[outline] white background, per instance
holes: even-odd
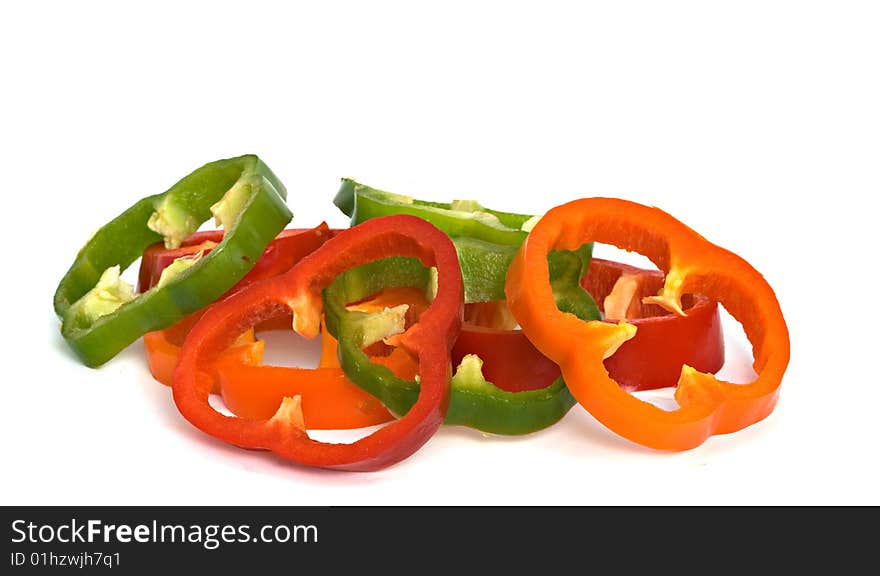
[[[7,3],[0,11],[0,158],[3,170],[3,329],[2,504],[878,504],[877,248],[877,194],[880,189],[880,17],[872,2],[652,2],[588,3],[445,2],[430,10],[407,3],[310,3],[321,8],[262,2],[153,2],[136,9],[118,2]],[[222,445],[194,429],[177,413],[168,390],[150,379],[139,342],[97,371],[78,365],[61,338],[50,300],[59,280],[90,233],[142,196],[159,192],[204,162],[245,153],[260,154],[287,185],[296,227],[347,223],[330,202],[342,176],[425,199],[473,198],[498,209],[535,213],[580,196],[616,196],[662,207],[712,240],[747,258],[775,287],[791,332],[792,355],[777,410],[763,423],[684,453],[657,453],[629,444],[606,431],[578,406],[553,428],[522,438],[494,438],[460,428],[444,428],[415,456],[378,474],[353,474],[304,469],[264,454]]]

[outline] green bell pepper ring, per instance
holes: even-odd
[[[380,216],[404,213],[420,217],[430,222],[453,238],[464,236],[498,244],[520,246],[531,227],[527,223],[536,220],[534,216],[502,212],[485,208],[471,200],[446,203],[429,202],[372,188],[345,177],[333,202],[337,207],[351,218],[352,225]]]
[[[389,258],[355,268],[339,276],[323,293],[325,318],[328,330],[338,341],[340,363],[349,378],[397,414],[405,414],[418,398],[419,384],[399,378],[388,368],[371,362],[362,348],[399,328],[392,310],[375,315],[346,309],[348,303],[358,301],[385,288],[410,286],[425,290],[430,297],[431,273],[416,260],[405,258]],[[445,423],[472,427],[489,433],[515,435],[530,433],[552,425],[565,415],[575,402],[561,377],[544,388],[519,392],[504,391],[485,379],[481,371],[482,362],[476,355],[466,355],[451,380],[451,393]],[[583,305],[583,300],[570,302],[561,297],[561,306],[588,319],[598,319],[598,310]],[[575,282],[581,277],[562,262],[554,271],[554,280],[562,285],[567,280]],[[578,255],[570,255],[570,262],[576,261],[580,270]]]
[[[466,303],[505,300],[504,286],[509,265],[534,223],[539,219],[535,216],[503,212],[486,208],[474,201],[455,201],[451,203],[439,203],[420,200],[376,189],[345,178],[333,202],[351,219],[351,224],[355,225],[375,217],[404,213],[420,217],[430,222],[450,236],[456,248],[464,282]],[[569,275],[579,273],[582,277],[589,265],[592,249],[591,243],[572,253],[558,252],[550,255],[550,265],[561,274],[566,273],[567,302],[589,316],[599,313],[591,296],[570,280]],[[565,254],[573,254],[580,259],[580,265],[573,261],[573,256]],[[564,308],[560,310],[574,313],[573,309]]]
[[[247,273],[261,255],[265,247],[291,220],[292,214],[285,203],[286,188],[257,156],[247,155],[208,163],[189,174],[163,193],[144,198],[97,231],[79,252],[74,262],[59,284],[54,297],[54,309],[62,321],[61,332],[66,341],[86,365],[93,367],[103,364],[147,332],[166,328],[217,299]],[[119,273],[139,258],[147,247],[163,238],[167,247],[174,248],[213,215],[225,231],[222,241],[207,255],[175,267],[156,287],[136,296],[132,287],[119,280]]]
[[[507,268],[528,233],[523,228],[527,222],[536,220],[533,216],[502,212],[484,208],[474,201],[455,201],[451,203],[441,203],[425,201],[372,188],[350,179],[344,179],[333,201],[351,220],[351,225],[356,225],[372,218],[394,214],[410,214],[429,221],[444,232],[453,240],[459,259],[465,291],[465,303],[482,302],[505,299],[504,287]]]

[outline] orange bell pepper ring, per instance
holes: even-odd
[[[376,425],[393,419],[387,409],[377,400],[348,380],[341,368],[323,367],[312,369],[244,363],[240,358],[227,354],[220,357],[215,364],[219,388],[226,407],[238,417],[256,420],[269,419],[277,412],[285,397],[302,396],[303,422],[311,429],[350,429]]]
[[[713,244],[662,210],[619,199],[585,198],[553,208],[535,225],[509,268],[506,285],[508,305],[526,335],[541,352],[560,365],[565,381],[576,400],[611,431],[636,443],[661,450],[687,450],[702,444],[710,435],[734,432],[766,418],[775,407],[782,378],[789,362],[790,346],[787,327],[774,291],[759,272],[738,255]],[[747,384],[728,383],[684,365],[673,397],[680,407],[668,411],[631,395],[610,378],[603,362],[636,333],[636,327],[626,322],[583,321],[557,309],[549,281],[547,257],[551,250],[573,250],[591,240],[644,254],[665,273],[665,281],[658,294],[644,299],[684,317],[681,301],[684,294],[701,294],[721,303],[742,325],[753,348],[755,380]]]
[[[337,351],[337,341],[325,330],[322,320],[321,333],[322,339],[321,354],[318,367],[314,369],[262,365],[262,358],[250,359],[246,356],[242,346],[233,346],[226,350],[215,363],[215,376],[226,407],[237,416],[254,420],[269,419],[275,414],[285,397],[302,396],[303,421],[311,429],[351,429],[377,425],[393,420],[391,413],[375,398],[349,380],[339,365]],[[422,312],[428,304],[422,293],[413,289],[387,289],[357,305],[358,310],[373,312],[412,300],[415,304],[412,308]],[[388,356],[372,359],[389,367],[396,374],[401,373],[411,378],[418,372],[418,363],[401,348],[395,348]]]
[[[143,338],[148,365],[151,374],[155,380],[167,386],[171,386],[174,371],[178,362],[183,339],[176,339],[170,329],[148,332]],[[230,357],[240,364],[255,365],[261,363],[263,352],[263,342],[256,339],[254,330],[250,329],[241,335],[233,345],[223,353],[222,358]],[[220,393],[219,388],[215,388],[214,393]]]
[[[213,366],[215,384],[212,393],[221,395],[227,409],[241,418],[260,419],[270,418],[277,410],[285,396],[302,395],[304,420],[310,429],[352,429],[382,424],[393,419],[392,415],[380,402],[347,379],[338,362],[336,340],[322,327],[322,348],[318,367],[314,369],[263,365],[264,341],[256,339],[254,329],[246,330],[233,345],[220,354]],[[151,332],[143,336],[150,372],[158,382],[171,386],[173,373],[178,363],[183,339],[188,331],[189,327],[184,330],[167,330]],[[412,379],[418,370],[417,362],[400,348],[394,348],[390,355],[372,360],[387,366],[395,373]],[[358,305],[360,310],[375,311],[390,302],[401,303],[410,295],[404,293],[389,295],[382,293]],[[283,329],[290,329],[290,317],[286,316],[287,322]],[[277,327],[264,323],[269,330]],[[416,300],[416,308],[421,301]]]

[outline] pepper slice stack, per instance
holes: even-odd
[[[730,433],[759,421],[772,411],[789,357],[788,331],[774,293],[762,276],[740,257],[714,245],[661,210],[617,199],[588,198],[554,208],[541,218],[490,210],[473,201],[429,202],[385,192],[345,179],[334,201],[352,219],[352,228],[332,232],[325,223],[311,230],[281,230],[290,219],[284,186],[256,156],[243,156],[204,165],[161,194],[145,198],[98,231],[81,251],[57,288],[54,301],[63,336],[87,366],[99,366],[143,334],[152,374],[172,388],[174,402],[186,420],[213,437],[240,447],[269,450],[299,464],[345,470],[379,470],[412,455],[445,422],[499,434],[529,434],[558,422],[576,402],[620,436],[652,448],[679,451],[697,446],[713,434]],[[263,345],[254,332],[286,325],[308,338],[326,332],[317,370],[262,365]],[[757,380],[744,386],[723,382],[711,375],[724,363],[718,301],[742,323],[753,347]],[[661,270],[647,271],[592,257],[592,242],[602,242],[647,255]],[[358,428],[388,422],[393,411],[399,419],[350,444],[326,444],[310,438],[306,429]],[[676,385],[677,409],[668,411],[630,395],[631,391]],[[138,295],[118,278],[121,270],[142,255]],[[194,232],[212,214],[225,231]],[[219,393],[234,417],[216,411],[208,399]]]

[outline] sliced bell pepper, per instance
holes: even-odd
[[[167,386],[172,386],[173,373],[178,363],[183,340],[179,337],[187,334],[181,331],[174,332],[170,329],[150,332],[144,335],[144,346],[149,370],[155,380]],[[253,329],[245,333],[228,349],[223,353],[223,357],[232,356],[239,364],[252,365],[259,364],[263,354],[263,342],[256,339]],[[218,394],[221,390],[217,387],[213,391]]]
[[[724,365],[724,339],[717,303],[702,295],[686,294],[682,295],[682,306],[686,313],[685,317],[671,313],[654,304],[642,304],[642,299],[657,293],[663,283],[663,274],[658,270],[646,270],[616,262],[594,258],[581,284],[603,308],[606,322],[611,321],[608,308],[610,295],[627,280],[632,289],[621,304],[628,310],[622,315],[614,315],[614,321],[624,320],[637,328],[636,336],[624,343],[612,356],[605,359],[604,364],[611,378],[627,391],[645,390],[676,386],[683,364],[702,372],[715,373]]]
[[[483,377],[503,391],[514,393],[543,389],[553,384],[561,375],[559,367],[536,349],[520,330],[493,328],[465,322],[453,348],[452,355],[453,365],[458,366],[470,355],[480,358]],[[571,398],[571,406],[575,402]]]
[[[255,338],[253,329],[246,332],[217,358],[211,369],[215,382],[212,393],[221,395],[227,409],[236,416],[252,419],[266,419],[274,415],[285,397],[302,396],[303,420],[308,429],[329,430],[359,428],[385,423],[394,418],[381,403],[347,379],[336,359],[335,339],[322,331],[322,348],[327,350],[316,369],[311,369],[263,365],[264,342]],[[157,381],[171,386],[173,372],[179,361],[182,343],[171,343],[167,337],[169,330],[148,333],[144,337],[150,371]],[[417,363],[409,361],[404,369],[417,371]],[[289,319],[286,328],[290,328]]]
[[[308,429],[353,429],[385,423],[393,418],[380,402],[348,380],[344,372],[338,367],[319,367],[314,369],[280,366],[261,366],[261,358],[251,363],[226,350],[214,364],[218,388],[226,406],[236,416],[253,420],[265,420],[271,418],[279,409],[285,398],[301,397],[303,425]]]
[[[336,340],[322,327],[322,354],[317,369],[306,369],[271,366],[260,366],[261,359],[251,362],[233,347],[224,352],[214,365],[220,392],[227,408],[237,416],[253,419],[266,419],[274,415],[285,397],[302,396],[303,421],[307,429],[343,429],[360,428],[384,423],[394,419],[389,411],[375,398],[348,380],[338,362]],[[414,290],[392,290],[383,291],[367,300],[357,304],[356,309],[366,312],[378,312],[389,306],[408,304],[414,323],[429,304],[421,292]],[[400,353],[377,359],[395,372],[414,376],[418,371],[418,363],[400,348]]]
[[[503,300],[506,273],[512,259],[538,217],[529,215],[502,212],[486,208],[471,200],[459,200],[448,203],[429,202],[372,188],[350,179],[344,179],[333,202],[351,219],[351,224],[355,225],[376,217],[395,214],[409,214],[427,220],[449,235],[456,247],[465,288],[465,303]],[[587,244],[574,251],[580,260],[579,264],[569,256],[555,253],[549,256],[562,276],[586,271],[591,257],[592,244]],[[587,314],[598,316],[598,311],[589,295],[569,282],[569,291],[565,299]]]
[[[268,449],[288,459],[307,465],[350,470],[376,470],[400,461],[413,453],[429,439],[441,424],[448,404],[450,368],[449,352],[458,333],[463,303],[463,288],[454,246],[442,232],[423,220],[402,215],[377,219],[339,233],[285,274],[251,285],[211,307],[193,328],[184,344],[173,382],[173,398],[182,415],[196,427],[216,438],[246,448]],[[318,335],[322,310],[321,291],[343,272],[356,266],[393,255],[417,258],[426,266],[436,268],[436,292],[430,306],[420,317],[418,323],[401,336],[399,344],[418,358],[420,391],[418,399],[406,415],[368,436],[350,444],[327,444],[310,439],[305,429],[300,395],[285,398],[274,415],[266,420],[252,420],[226,416],[214,410],[208,400],[214,381],[206,369],[240,333],[266,319],[293,311],[293,329],[308,338]],[[372,322],[353,327],[359,330],[385,330]]]
[[[251,269],[229,291],[237,290],[261,279],[278,275],[290,269],[303,257],[316,249],[333,234],[327,224],[323,222],[316,227],[309,229],[284,229],[268,244]],[[142,255],[139,273],[138,292],[145,292],[159,283],[163,271],[180,258],[191,258],[200,253],[207,254],[223,240],[224,234],[223,230],[209,230],[195,233],[183,241],[177,249],[168,249],[160,242],[149,246]]]
[[[342,212],[351,217],[352,226],[377,217],[395,214],[409,214],[429,221],[453,238],[466,237],[503,245],[519,246],[527,236],[529,224],[534,220],[534,216],[502,212],[485,208],[474,201],[455,201],[451,203],[441,203],[425,201],[372,188],[345,177],[333,202]]]
[[[374,293],[381,287],[411,286],[430,292],[431,274],[417,260],[401,258],[390,258],[358,267],[339,276],[324,292],[326,322],[329,332],[339,340],[340,363],[350,379],[377,398],[394,413],[406,415],[417,400],[421,384],[370,358],[364,349],[375,339],[359,326],[367,321],[364,314],[351,310],[349,304]],[[455,374],[451,382],[451,394],[445,423],[469,426],[486,432],[513,435],[533,432],[557,422],[575,404],[558,372],[550,382],[543,380],[526,385],[516,384],[513,392],[486,380],[482,373],[483,360],[469,350],[457,358]],[[487,346],[474,348],[489,356],[493,355],[490,348],[515,340],[521,352],[531,347],[521,334],[500,334]],[[455,344],[460,349],[468,350],[468,344],[474,344],[480,338],[465,332],[479,333],[481,328],[464,326]],[[535,369],[529,368],[528,375],[539,375],[547,370],[545,364],[539,364]],[[527,359],[540,359],[541,355],[533,349]],[[580,274],[574,273],[566,278],[576,284]],[[575,313],[584,313],[576,303],[569,306]],[[576,254],[567,254],[575,262],[581,262]],[[591,314],[595,307],[585,309]],[[513,382],[521,383],[523,379],[519,378]]]
[[[335,348],[333,348],[333,363],[321,362],[317,369],[309,369],[263,365],[264,342],[255,338],[254,329],[246,332],[218,357],[211,368],[215,383],[211,393],[222,395],[226,408],[239,417],[254,419],[265,419],[274,415],[285,396],[303,395],[303,411],[304,421],[310,429],[336,429],[359,428],[383,423],[392,419],[391,414],[373,397],[349,381],[335,359]],[[182,341],[174,342],[169,336],[169,330],[146,333],[144,340],[149,369],[154,379],[171,387],[174,371],[179,361]],[[333,347],[334,339],[325,333],[324,338],[329,339],[328,346]]]
[[[214,393],[221,394],[227,408],[239,417],[255,419],[272,417],[284,397],[302,393],[304,419],[309,428],[318,429],[358,428],[382,423],[392,419],[391,414],[374,398],[347,380],[338,363],[329,367],[321,366],[316,370],[262,365],[264,342],[256,339],[253,330],[249,330],[229,348],[223,352],[213,366],[215,381]],[[227,294],[231,294],[254,282],[286,272],[305,256],[315,250],[333,234],[325,223],[309,230],[284,230],[268,245],[255,265]],[[157,381],[170,386],[185,337],[206,309],[201,309],[167,329],[144,334],[145,349],[151,374]],[[159,281],[164,270],[179,259],[210,251],[223,237],[222,230],[195,233],[175,249],[167,249],[160,242],[149,247],[142,258],[139,279],[140,291],[147,291]],[[257,326],[257,331],[291,327],[288,315],[286,323],[279,327],[274,321]]]
[[[604,362],[610,376],[626,390],[634,391],[676,386],[682,364],[703,372],[716,372],[724,365],[724,340],[717,304],[703,295],[683,295],[683,308],[688,312],[686,316],[673,315],[658,305],[640,303],[642,298],[656,293],[663,284],[663,274],[657,270],[645,270],[614,261],[593,258],[588,272],[580,282],[600,305],[609,305],[608,299],[623,278],[632,279],[637,289],[628,297],[629,310],[624,319],[638,328],[637,333]],[[513,392],[544,387],[560,376],[559,367],[536,349],[520,330],[510,329],[517,324],[505,301],[467,305],[464,325],[452,351],[453,364],[457,365],[466,354],[476,354],[482,359],[485,378],[500,388]]]
[[[711,435],[734,432],[765,418],[773,411],[790,354],[788,330],[776,296],[764,277],[742,258],[711,243],[678,220],[658,209],[619,199],[589,198],[570,202],[552,209],[536,224],[511,265],[507,279],[508,305],[527,336],[540,351],[558,364],[573,396],[597,419],[615,433],[634,442],[656,449],[685,450],[698,446]],[[679,407],[669,411],[637,398],[621,388],[607,373],[604,361],[638,332],[636,326],[623,320],[616,324],[597,321],[585,322],[556,308],[546,259],[551,250],[573,249],[588,241],[601,242],[644,254],[665,273],[664,284],[657,294],[644,300],[648,304],[655,304],[684,317],[683,297],[687,294],[701,294],[722,304],[742,325],[753,347],[754,368],[758,376],[752,383],[740,385],[726,382],[684,365],[674,395]]]
[[[504,302],[469,304],[470,311],[452,350],[453,366],[459,367],[453,382],[446,424],[464,424],[489,432],[511,434],[527,433],[550,425],[562,417],[575,402],[564,387],[559,367],[536,349],[521,331],[507,328]],[[622,355],[619,361],[606,363],[624,386],[634,391],[675,385],[681,366],[686,363],[707,371],[717,371],[723,363],[723,339],[716,305],[700,296],[686,317],[673,316],[658,307],[648,306],[639,314],[648,317],[628,319],[645,330],[617,353]],[[340,352],[353,379],[396,411],[404,411],[418,385],[396,364],[386,371],[376,357],[368,358],[356,343]],[[333,325],[344,317],[343,304],[375,289],[374,278],[382,278],[384,284],[412,282],[412,278],[421,278],[422,286],[429,280],[417,262],[377,262],[349,272],[337,279],[345,289],[330,285],[324,297],[334,299],[324,305]],[[606,298],[620,275],[626,274],[645,279],[642,283],[647,290],[662,279],[662,274],[596,258],[581,283],[598,298]],[[417,290],[405,300],[415,303]],[[516,394],[527,391],[542,391],[529,395]],[[474,380],[481,381],[481,386],[471,385]],[[345,327],[335,328],[345,334]],[[348,304],[347,311],[357,308]],[[414,269],[404,271],[407,264]]]
[[[246,275],[218,299],[222,298],[254,282],[286,272],[305,256],[325,242],[334,232],[323,222],[313,229],[293,229],[283,230],[266,247],[263,253]],[[223,240],[223,230],[212,230],[196,233],[184,240],[178,248],[168,249],[161,243],[153,244],[144,251],[139,270],[138,292],[143,293],[155,287],[160,281],[167,268],[187,262],[188,258],[198,260]],[[157,348],[165,348],[159,342],[165,339],[179,347],[186,335],[201,315],[202,309],[187,316],[172,326],[162,330],[165,334],[161,337],[145,334],[145,341],[157,343]],[[280,318],[272,321],[273,325],[260,325],[258,330],[268,330],[288,327],[290,323]],[[170,372],[166,377],[156,379],[170,385]],[[177,354],[174,354],[175,365]]]
[[[292,217],[285,203],[286,189],[267,166],[254,155],[208,163],[182,179],[164,193],[144,198],[100,229],[85,245],[59,284],[54,297],[55,309],[62,321],[61,332],[66,341],[85,364],[92,367],[102,364],[147,332],[165,328],[217,299],[247,273],[267,245]],[[138,296],[133,288],[120,280],[120,271],[139,258],[147,247],[163,238],[167,247],[175,248],[213,214],[226,231],[222,241],[204,258],[180,266],[154,288]]]

